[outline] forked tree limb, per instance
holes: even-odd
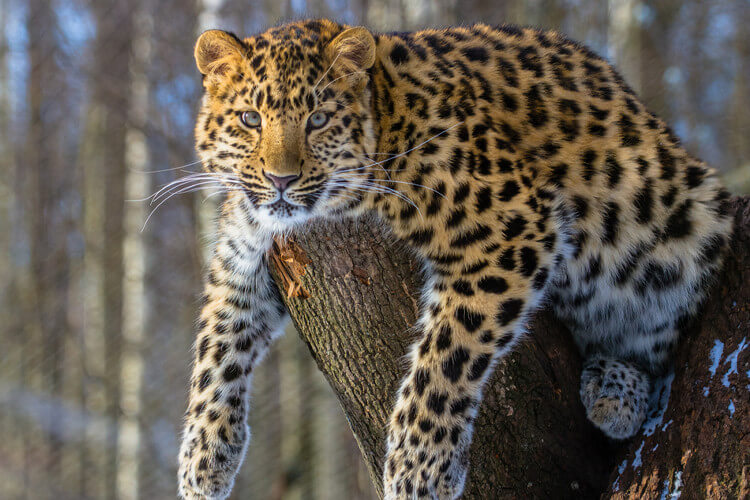
[[[471,468],[464,498],[599,498],[602,493],[620,498],[660,498],[666,480],[673,485],[677,469],[683,471],[682,483],[699,476],[688,467],[678,468],[685,445],[692,446],[691,456],[698,462],[710,457],[714,461],[699,468],[713,489],[739,492],[748,475],[748,395],[746,375],[749,349],[740,353],[733,388],[725,389],[717,380],[694,383],[700,370],[708,373],[704,359],[684,370],[685,360],[706,355],[716,338],[721,338],[728,349],[735,348],[742,329],[748,330],[750,211],[750,199],[743,198],[733,201],[741,225],[719,287],[715,288],[699,323],[680,352],[671,403],[663,421],[683,422],[658,432],[661,445],[652,453],[640,452],[642,467],[619,474],[616,465],[629,458],[630,466],[642,436],[621,447],[611,444],[587,422],[578,394],[581,361],[568,332],[545,310],[535,316],[525,341],[499,365],[488,384],[477,422],[471,452]],[[399,382],[405,373],[404,354],[419,334],[412,328],[418,315],[421,277],[420,267],[408,249],[382,231],[377,224],[365,220],[318,224],[286,246],[279,241],[271,256],[275,275],[295,325],[339,399],[361,449],[377,491],[382,494],[380,481],[384,454],[384,431]],[[737,411],[727,422],[719,403],[723,390],[732,391]],[[702,386],[712,383],[708,400],[702,396]],[[701,428],[710,428],[716,437],[699,434]],[[294,296],[298,289],[310,295],[305,298]],[[726,461],[721,458],[724,448],[729,451]],[[645,446],[654,447],[653,435]],[[716,464],[718,476],[709,475]]]

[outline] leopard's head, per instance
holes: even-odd
[[[368,156],[374,149],[375,138],[368,70],[375,62],[375,39],[365,28],[345,28],[329,21],[313,21],[290,24],[244,40],[224,31],[213,30],[202,33],[195,46],[195,57],[198,68],[203,75],[204,97],[196,128],[196,147],[206,170],[224,179],[227,190],[240,191],[247,197],[247,205],[253,218],[270,229],[281,231],[302,223],[313,217],[338,212],[362,195],[369,163]]]

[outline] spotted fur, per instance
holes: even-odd
[[[531,313],[547,302],[570,328],[586,359],[580,393],[591,421],[613,438],[628,438],[643,422],[651,377],[664,373],[684,322],[695,313],[719,264],[730,234],[726,197],[712,169],[689,155],[664,123],[649,112],[608,63],[584,47],[557,34],[508,26],[477,26],[380,35],[322,20],[291,23],[244,40],[216,30],[203,34],[196,47],[196,61],[204,77],[205,94],[196,129],[196,147],[209,173],[229,175],[238,182],[225,203],[215,256],[208,273],[180,463],[180,493],[185,498],[226,498],[249,441],[246,420],[250,374],[284,322],[285,312],[269,278],[264,255],[273,234],[294,230],[313,218],[374,213],[421,256],[427,270],[420,339],[410,352],[410,367],[398,392],[388,430],[384,480],[385,498],[456,498],[463,490],[474,421],[491,368],[517,342]]]

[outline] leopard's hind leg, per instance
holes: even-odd
[[[580,396],[590,421],[610,437],[617,439],[627,439],[636,433],[645,419],[648,407],[650,384],[650,377],[633,363],[603,356],[595,356],[588,359],[584,366],[581,378]]]

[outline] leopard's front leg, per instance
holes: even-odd
[[[232,215],[230,210],[230,215],[222,220],[219,237],[206,280],[203,306],[199,321],[188,407],[179,458],[179,494],[186,499],[220,499],[229,496],[237,472],[243,460],[250,435],[246,422],[252,370],[263,357],[272,341],[280,334],[285,322],[286,313],[268,271],[265,254],[271,243],[270,235],[261,233],[242,213]]]
[[[488,269],[482,274],[469,277],[441,277],[428,284],[427,296],[431,298],[420,321],[425,336],[412,347],[410,371],[399,389],[396,404],[389,423],[386,460],[384,467],[384,495],[387,500],[409,498],[454,499],[462,493],[467,472],[469,447],[472,438],[473,424],[481,399],[483,386],[496,360],[509,349],[523,329],[525,317],[535,308],[541,295],[541,288],[535,288],[533,278],[514,274],[506,269]]]

